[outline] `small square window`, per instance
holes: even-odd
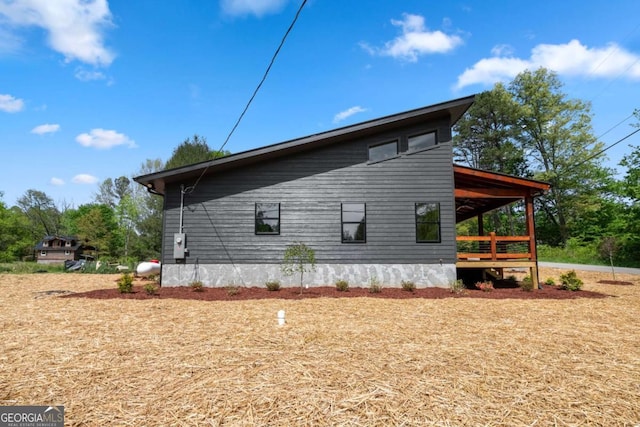
[[[408,137],[408,151],[416,151],[424,149],[436,145],[436,132],[431,132],[429,133],[418,135]]]
[[[377,162],[398,156],[398,145],[396,141],[386,143],[369,147],[369,162]]]
[[[366,205],[363,203],[343,203],[341,207],[341,213],[342,217],[341,221],[342,239],[342,243],[366,243]]]
[[[280,203],[255,203],[255,234],[259,235],[266,234],[280,234]]]
[[[416,241],[419,243],[438,243],[441,241],[440,230],[440,203],[416,203],[415,206],[416,230]]]

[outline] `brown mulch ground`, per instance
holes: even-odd
[[[447,293],[445,298],[421,298],[400,289],[383,288],[381,295],[354,288],[334,299],[323,288],[304,289],[303,300],[287,299],[284,294],[298,299],[299,288],[268,293],[269,298],[245,301],[253,290],[244,287],[233,297],[225,288],[198,293],[189,289],[161,289],[159,297],[147,297],[143,287],[150,282],[136,279],[136,294],[118,295],[116,284],[119,275],[60,274],[0,275],[0,406],[37,405],[65,405],[65,426],[115,425],[120,426],[487,426],[503,427],[548,426],[636,426],[640,421],[640,337],[637,320],[640,316],[640,275],[620,274],[615,277],[634,286],[620,286],[599,282],[614,278],[611,274],[577,271],[585,290],[574,293],[546,287],[542,291],[524,292],[519,289],[497,289],[489,294],[470,289],[464,298],[436,289],[423,291]],[[540,268],[540,281],[558,281],[565,270]],[[171,291],[195,298],[220,297],[228,300],[204,302],[170,297]],[[550,292],[574,298],[526,300]],[[111,291],[115,298],[77,298],[93,291],[107,297]],[[281,326],[276,314],[286,311],[286,324]],[[608,298],[581,298],[588,291]],[[513,298],[493,299],[510,292]],[[395,292],[405,299],[390,299]]]
[[[549,299],[606,298],[606,294],[584,290],[573,292],[559,289],[555,287],[546,286],[536,291],[526,292],[518,287],[504,288],[499,288],[486,292],[475,289],[467,289],[460,293],[452,293],[449,289],[441,288],[435,288],[417,289],[413,292],[404,290],[400,288],[383,288],[381,292],[375,293],[370,292],[369,288],[357,287],[351,288],[347,291],[338,291],[335,286],[311,287],[300,292],[300,288],[283,288],[277,291],[270,291],[265,288],[255,287],[240,287],[232,289],[224,288],[205,288],[201,291],[195,291],[189,287],[163,287],[158,289],[154,295],[149,295],[144,289],[144,284],[135,285],[132,293],[121,293],[115,288],[93,290],[85,292],[68,294],[63,297],[103,299],[176,299],[211,301],[222,301],[276,299],[298,300],[313,298],[352,298],[357,297],[399,299],[413,299],[417,298],[430,299],[457,298],[514,299]],[[145,283],[139,279],[137,283]]]
[[[596,283],[604,284],[617,285],[629,286],[634,284],[632,283],[627,281],[611,280],[600,280]]]

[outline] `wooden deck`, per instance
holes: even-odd
[[[535,245],[534,236],[497,236],[493,231],[487,236],[457,236],[458,248],[456,267],[462,269],[491,269],[499,271],[501,276],[504,268],[528,268],[534,283],[538,282],[538,271],[535,251],[530,250]]]

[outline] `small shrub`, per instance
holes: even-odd
[[[370,280],[369,292],[372,293],[378,293],[382,292],[382,286],[376,276],[373,276]]]
[[[272,291],[279,291],[281,287],[281,285],[279,281],[275,280],[271,281],[269,281],[265,283],[267,290]]]
[[[204,285],[201,280],[200,282],[198,279],[198,281],[194,281],[189,285],[194,292],[203,292],[204,290]]]
[[[463,293],[465,289],[465,287],[464,283],[462,279],[460,279],[450,282],[449,287],[449,288],[452,293],[459,294]]]
[[[561,275],[560,278],[561,286],[560,284],[561,289],[572,291],[578,291],[582,288],[583,282],[582,280],[578,278],[576,272],[573,270],[569,272]]]
[[[146,283],[144,287],[145,292],[149,295],[156,295],[158,288],[156,284],[154,283]]]
[[[546,279],[544,283],[549,286],[555,286],[556,284],[553,278],[550,277]]]
[[[234,285],[230,285],[226,287],[227,294],[230,296],[234,296],[238,294],[240,291],[240,290],[239,286]]]
[[[401,286],[404,291],[414,292],[416,288],[416,286],[414,282],[412,281],[407,281],[403,280],[401,283]]]
[[[300,274],[300,295],[303,291],[303,280],[305,272],[311,272],[316,270],[315,255],[315,251],[301,242],[296,242],[296,243],[289,245],[285,251],[283,263],[280,268],[284,274],[288,276],[298,273]]]
[[[337,290],[343,292],[345,292],[349,290],[349,285],[347,281],[345,280],[338,280],[335,285]]]
[[[131,293],[133,289],[133,276],[129,273],[124,273],[117,281],[117,285],[120,293]]]
[[[484,281],[482,282],[476,282],[475,285],[476,288],[484,292],[489,292],[493,290],[494,290],[494,288],[492,282],[488,281]]]
[[[533,291],[534,287],[532,278],[530,276],[525,276],[520,284],[520,288],[524,291],[528,291],[527,292]]]

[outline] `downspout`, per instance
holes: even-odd
[[[178,232],[181,233],[183,232],[183,217],[184,201],[184,197],[185,193],[183,184],[181,184],[180,189],[180,205],[179,224],[179,228]]]

